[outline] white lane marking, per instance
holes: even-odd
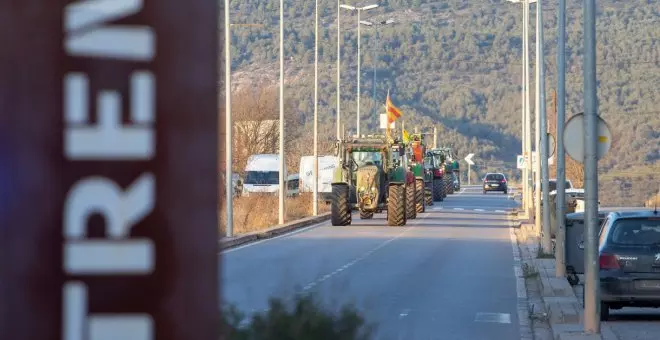
[[[307,291],[313,288],[319,284],[329,279],[343,271],[360,262],[367,258],[380,249],[386,246],[390,243],[399,238],[408,232],[412,229],[412,225],[418,224],[422,219],[428,217],[430,213],[425,213],[421,216],[418,216],[418,219],[413,220],[410,224],[411,226],[407,228],[392,238],[385,241],[380,244],[374,248],[368,251],[359,257],[354,259],[328,274],[324,275],[320,278],[307,284],[307,285],[303,287],[303,291]]]
[[[461,211],[465,209],[463,208],[454,208],[454,210],[460,210]]]
[[[521,334],[526,333],[531,333],[533,332],[531,323],[528,322],[529,314],[529,304],[524,275],[522,268],[522,259],[515,232],[514,226],[512,223],[509,228],[510,240],[512,249],[513,263],[513,270],[516,282],[517,304],[518,327]]]
[[[400,313],[399,317],[401,318],[405,317],[409,315],[410,309],[405,309]]]
[[[474,211],[484,212],[486,210],[482,209],[474,209]]]
[[[292,232],[287,233],[274,237],[257,241],[251,242],[244,245],[239,246],[222,251],[220,251],[221,254],[225,254],[253,246],[266,242],[275,240],[280,238],[289,237],[321,226],[328,223],[328,221],[324,221]]]
[[[495,212],[503,213],[506,211],[502,210],[495,210]]]
[[[495,323],[510,324],[511,322],[511,315],[507,313],[477,313],[475,318],[475,322],[482,322]]]

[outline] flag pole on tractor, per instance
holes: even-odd
[[[389,141],[391,138],[391,131],[390,127],[391,125],[389,115],[389,108],[387,104],[389,99],[389,93],[390,91],[388,87],[387,93],[386,106],[385,104],[386,114],[386,118],[387,116],[386,123],[386,136]]]
[[[387,123],[387,127],[386,129],[388,138],[390,138],[390,125],[394,122],[399,118],[402,116],[401,111],[395,106],[393,104],[390,97],[389,88],[388,91],[386,101],[386,109]],[[403,125],[402,128],[403,130]]]

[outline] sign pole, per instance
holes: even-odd
[[[597,166],[598,148],[597,144],[598,134],[596,59],[596,7],[595,0],[584,0],[584,71],[584,145],[585,207],[585,234],[586,238],[585,261],[585,302],[584,311],[585,319],[584,328],[585,332],[600,334],[600,296],[598,250],[598,175]]]

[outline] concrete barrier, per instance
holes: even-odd
[[[324,222],[330,219],[330,212],[309,217],[308,217],[293,221],[266,229],[252,232],[231,237],[224,237],[219,240],[220,249],[224,250],[232,248],[259,240],[271,238],[303,228]]]

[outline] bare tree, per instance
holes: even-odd
[[[235,171],[241,172],[245,167],[247,160],[251,155],[267,153],[279,153],[279,100],[276,87],[256,89],[243,89],[233,95],[232,116],[234,123],[233,166]],[[285,103],[285,127],[286,131],[285,142],[285,148],[300,135],[300,127],[293,116],[290,103]]]

